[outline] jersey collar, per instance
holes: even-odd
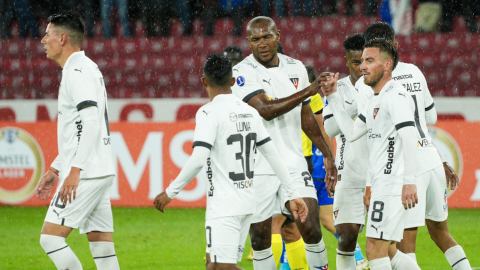
[[[85,52],[83,51],[77,51],[79,52],[75,52],[71,54],[65,63],[64,68],[63,66],[63,70],[67,70],[66,69],[71,62],[74,61],[75,58],[81,57],[85,57]]]

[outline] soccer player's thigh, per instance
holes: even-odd
[[[425,218],[431,220],[438,222],[445,221],[448,217],[448,205],[447,198],[448,194],[447,191],[446,178],[443,166],[439,166],[431,171],[431,179],[426,194],[426,213]]]
[[[280,186],[280,182],[278,178],[274,175],[256,175],[254,181],[253,187],[255,192],[255,199],[256,205],[255,212],[252,217],[252,223],[258,223],[266,220],[274,215],[275,209],[278,205],[277,198],[277,192],[279,192]]]
[[[400,195],[396,196],[376,194],[372,194],[368,215],[366,234],[367,237],[384,240],[388,240],[398,242],[402,240],[405,223],[406,211],[403,206]]]
[[[111,187],[113,184],[114,176],[110,176],[101,181],[105,181],[105,185],[102,186],[103,192],[97,204],[88,217],[84,224],[80,228],[80,234],[86,234],[92,232],[113,233],[113,218],[111,205],[110,198]],[[103,237],[97,241],[114,241],[111,235],[108,237],[112,239],[106,239]],[[89,240],[95,240],[90,238],[90,234],[89,236]]]
[[[418,202],[413,208],[408,209],[406,216],[405,229],[421,227],[425,225],[426,200],[427,189],[430,184],[431,180],[431,170],[422,174],[416,176],[415,181],[416,186],[417,190]]]
[[[47,211],[45,222],[66,226],[72,228],[78,228],[82,227],[103,196],[106,188],[108,188],[112,183],[103,179],[96,179],[94,180],[80,180],[79,184],[76,191],[76,198],[70,203],[69,201],[65,206],[60,199],[59,192],[61,185],[58,186],[56,194],[53,198]]]
[[[221,217],[213,219],[207,219],[205,225],[206,238],[207,246],[206,251],[210,256],[211,263],[220,263],[235,264],[241,260],[245,245],[246,238],[247,238],[252,216],[250,215],[237,216]]]
[[[336,189],[335,191],[333,211],[334,218],[334,222],[335,226],[342,224],[357,224],[361,225],[360,232],[365,224],[366,208],[363,202],[363,197],[365,189],[361,188],[348,188],[346,189]]]

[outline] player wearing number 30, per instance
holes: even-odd
[[[370,154],[367,177],[371,178],[372,188],[372,204],[369,209],[366,234],[367,238],[367,255],[372,270],[382,270],[391,269],[388,251],[390,244],[398,242],[402,239],[406,213],[405,209],[412,207],[418,202],[415,183],[416,166],[415,161],[417,137],[414,119],[414,106],[413,101],[401,85],[392,80],[392,72],[398,62],[398,52],[393,45],[383,39],[366,42],[363,53],[361,68],[366,84],[372,87],[375,93],[361,112],[357,121],[353,120],[343,107],[343,98],[336,92],[338,75],[333,78],[329,75],[321,89],[327,97],[337,123],[348,141],[353,141],[367,134],[367,143]]]
[[[257,148],[263,155],[279,178],[287,193],[291,208],[295,217],[305,221],[308,211],[306,205],[299,196],[286,168],[262,122],[262,119],[256,110],[234,96],[230,88],[236,80],[232,76],[232,69],[230,60],[224,56],[217,54],[212,54],[207,59],[203,69],[203,76],[201,80],[210,98],[211,102],[201,107],[196,115],[196,126],[193,145],[194,149],[192,155],[178,176],[165,191],[157,196],[154,202],[157,209],[163,212],[165,207],[197,174],[204,166],[207,177],[207,198],[206,221],[205,225],[207,245],[207,269],[239,269],[236,263],[241,260],[245,242],[250,226],[252,215],[255,211],[255,202],[257,198],[253,189],[254,181],[254,159]]]
[[[47,58],[54,61],[63,68],[58,100],[58,123],[57,127],[58,155],[48,172],[42,178],[37,188],[37,196],[47,200],[59,177],[61,179],[56,194],[50,204],[41,233],[40,244],[56,266],[56,269],[64,269],[77,270],[82,269],[81,263],[64,240],[74,228],[79,228],[81,234],[87,234],[93,258],[98,269],[120,269],[113,243],[113,220],[110,201],[110,190],[113,183],[114,172],[109,130],[106,89],[103,81],[103,77],[97,65],[80,50],[84,33],[84,26],[78,14],[70,12],[63,12],[49,17],[45,36],[42,40],[47,52]]]

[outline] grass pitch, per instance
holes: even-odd
[[[163,214],[152,208],[113,208],[115,231],[114,236],[116,251],[122,269],[204,269],[205,242],[204,221],[204,209],[169,209]],[[47,208],[0,207],[0,269],[55,269],[54,265],[39,245],[39,235]],[[450,231],[456,240],[464,249],[473,268],[480,267],[480,210],[469,210],[451,209],[449,219]],[[416,256],[421,269],[451,269],[442,253],[429,238],[426,228],[422,227],[419,232]],[[96,269],[90,251],[86,235],[79,235],[78,230],[74,230],[68,238],[67,242],[79,258],[83,265],[83,269]],[[324,230],[331,270],[335,269],[336,245],[336,238]],[[240,263],[241,267],[247,270],[253,269],[252,262],[245,259],[251,246],[247,244],[244,260]],[[363,232],[358,241],[365,251],[365,236]]]

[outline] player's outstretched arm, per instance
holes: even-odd
[[[38,184],[36,191],[36,196],[41,199],[45,200],[50,197],[51,193],[52,190],[56,183],[58,179],[58,175],[59,171],[56,169],[52,167],[49,168],[49,169],[41,179]]]
[[[281,182],[283,191],[286,193],[287,197],[290,201],[291,210],[293,215],[297,218],[299,217],[303,224],[306,219],[307,214],[308,216],[308,210],[304,202],[300,197],[297,190],[292,181],[286,166],[283,161],[275,147],[272,141],[268,141],[260,146],[258,146],[258,149],[265,158]]]
[[[332,111],[330,106],[326,105],[328,106],[325,106],[323,114],[324,114],[323,119],[323,124],[325,132],[329,137],[333,138],[338,135],[342,133],[335,119]]]
[[[320,81],[321,80],[317,79],[310,85],[304,89],[294,94],[284,98],[272,100],[264,93],[259,94],[249,99],[247,102],[250,106],[254,107],[265,120],[269,121],[274,119],[292,110],[298,105],[303,102],[308,98],[316,94],[320,91]]]
[[[329,105],[328,105],[331,109],[336,122],[342,132],[345,136],[348,141],[351,142],[357,140],[367,133],[367,130],[365,122],[365,117],[360,114],[358,118],[362,121],[356,121],[352,120],[345,110],[342,104],[343,100],[339,93],[337,91],[337,87],[338,73],[334,76],[325,76],[321,78],[322,84],[322,91],[327,98]]]
[[[460,185],[460,182],[458,176],[454,170],[449,166],[445,156],[443,154],[438,148],[435,144],[433,140],[432,143],[436,148],[441,160],[442,161],[446,177],[447,188],[449,185],[451,190],[455,190],[456,187]]]
[[[165,191],[155,197],[154,204],[157,209],[163,213],[164,211],[164,207],[198,174],[206,162],[210,154],[210,149],[202,146],[196,146],[194,149],[192,154],[177,177],[169,186]]]

